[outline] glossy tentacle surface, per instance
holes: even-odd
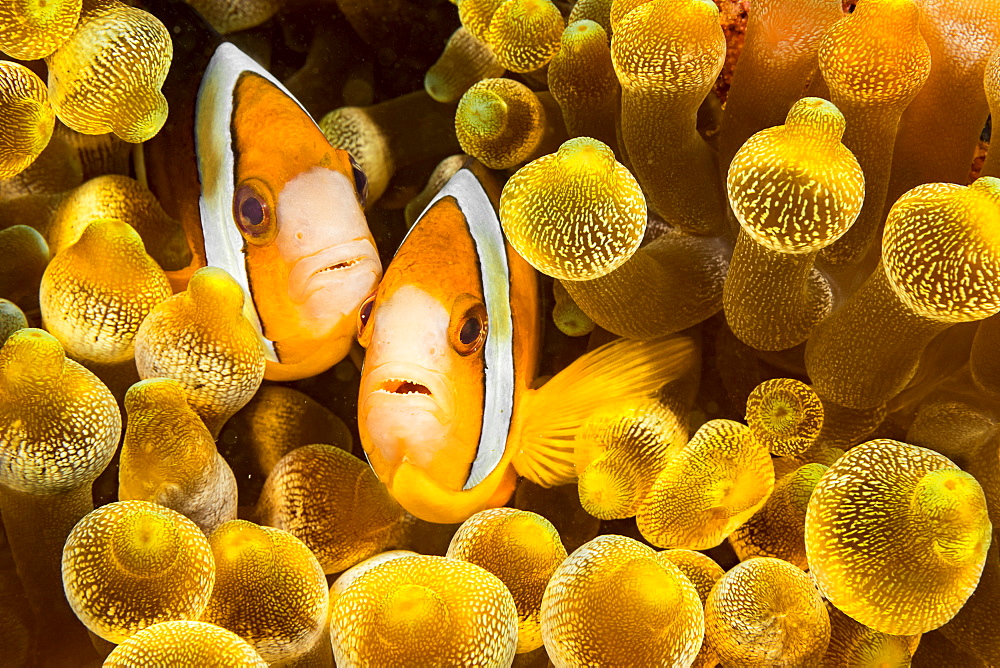
[[[680,569],[668,561],[657,559],[654,551],[637,541],[621,536],[600,536],[578,548],[559,566],[546,589],[541,612],[542,635],[550,660],[558,667],[593,664],[602,665],[643,664],[690,665],[698,653],[704,631],[704,612],[697,591]]]
[[[843,113],[847,121],[843,144],[857,157],[865,176],[865,200],[857,221],[841,239],[821,253],[824,259],[834,264],[854,264],[859,262],[879,236],[893,153],[886,148],[895,144],[900,115],[927,79],[931,66],[931,54],[918,28],[918,8],[915,0],[867,0],[858,5],[856,11],[831,27],[823,36],[819,51],[820,72],[830,88],[831,100]]]
[[[501,197],[499,214],[507,239],[520,255],[542,273],[564,281],[589,280],[611,273],[627,261],[638,247],[646,227],[646,207],[639,184],[624,166],[617,162],[610,148],[597,140],[584,137],[566,141],[556,153],[541,157],[518,170],[505,185]]]
[[[55,116],[48,98],[48,90],[40,78],[25,66],[3,60],[0,64],[0,110],[3,119],[0,123],[0,179],[10,178],[21,172],[34,162],[49,142],[54,128]]]
[[[724,665],[757,666],[783,666],[814,665],[825,653],[830,637],[830,621],[823,600],[808,576],[796,567],[782,560],[768,557],[759,557],[743,561],[720,578],[713,588],[706,603],[706,636]]]
[[[956,468],[950,460],[929,450],[891,440],[873,440],[849,451],[823,475],[809,500],[806,521],[806,551],[810,569],[824,595],[842,611],[862,623],[884,633],[900,635],[926,632],[939,626],[955,615],[971,594],[979,580],[991,538],[991,527],[981,486],[972,476]]]
[[[66,358],[64,350],[55,338],[42,330],[28,328],[13,332],[0,351],[0,459],[0,501],[6,532],[18,571],[36,614],[42,616],[66,608],[59,572],[63,544],[76,522],[93,509],[92,485],[114,456],[121,433],[121,416],[113,395],[99,379],[82,366]]]
[[[49,264],[42,279],[39,298],[44,324],[61,342],[69,354],[76,358],[104,364],[112,364],[130,360],[134,355],[134,340],[140,325],[153,308],[173,294],[163,271],[146,252],[142,241],[135,229],[124,222],[112,219],[94,221],[85,229],[77,242],[57,254]]]
[[[265,365],[264,350],[257,332],[243,314],[244,294],[240,286],[223,270],[206,266],[194,273],[185,292],[173,296],[160,304],[143,320],[135,339],[136,366],[142,379],[158,377],[174,378],[184,385],[190,402],[213,434],[217,434],[226,420],[250,400],[263,379]]]
[[[105,660],[101,668],[152,668],[163,665],[168,665],[186,668],[212,664],[219,665],[238,665],[250,668],[264,668],[268,665],[248,643],[235,634],[212,624],[199,621],[168,621],[148,627],[132,636],[117,646]]]
[[[914,374],[920,354],[933,337],[955,323],[983,319],[1000,311],[1000,297],[994,277],[1000,274],[1000,181],[986,176],[967,188],[953,184],[926,184],[909,191],[892,207],[883,237],[883,260],[868,279],[846,303],[817,326],[806,347],[806,367],[815,390],[822,397],[856,410],[876,407],[899,393]]]
[[[166,77],[173,51],[169,33],[163,24],[149,13],[117,2],[99,4],[84,16],[74,34],[45,60],[49,70],[49,86],[52,103],[60,119],[74,130],[87,134],[101,134],[113,132],[124,140],[135,143],[148,140],[160,130],[167,117],[167,102],[160,89]]]
[[[513,595],[518,614],[518,653],[529,652],[542,646],[540,619],[542,599],[546,586],[556,569],[566,557],[566,551],[555,528],[548,520],[534,513],[508,508],[498,508],[481,511],[464,522],[451,540],[446,556],[467,561],[482,567],[497,576],[506,585]]]
[[[117,644],[144,629],[160,622],[199,619],[205,610],[215,582],[215,563],[207,539],[195,524],[176,511],[147,501],[120,501],[100,507],[87,515],[73,530],[67,539],[62,556],[62,578],[67,597],[75,613],[94,634]]]
[[[757,132],[738,150],[729,167],[727,186],[730,204],[741,227],[725,283],[724,301],[727,323],[740,339],[759,350],[784,350],[806,341],[813,327],[833,309],[833,294],[827,280],[812,268],[818,253],[838,240],[854,225],[866,196],[865,179],[857,160],[841,141],[845,126],[844,116],[828,101],[810,97],[797,101],[788,112],[785,124]]]
[[[338,666],[360,666],[372,662],[383,665],[415,663],[422,664],[503,666],[511,664],[517,644],[518,615],[513,597],[499,578],[480,567],[464,561],[434,556],[405,556],[380,563],[353,580],[337,599],[331,610],[330,633]]]
[[[118,494],[120,500],[134,499],[154,502],[177,511],[192,520],[207,535],[224,522],[237,518],[237,483],[232,469],[217,451],[211,433],[187,401],[187,394],[182,384],[174,379],[154,378],[134,384],[125,395],[125,407],[128,414],[127,426],[120,456]]]
[[[242,520],[232,520],[217,527],[209,539],[216,566],[216,582],[201,620],[226,628],[249,642],[265,661],[271,663],[292,661],[307,654],[324,641],[328,615],[329,593],[322,567],[309,548],[289,533],[275,528],[261,526]]]
[[[636,176],[644,187],[650,207],[672,225],[697,234],[721,234],[725,228],[725,205],[722,198],[715,158],[696,130],[697,110],[722,67],[726,52],[725,38],[719,25],[718,9],[711,0],[685,0],[681,2],[655,1],[642,4],[627,14],[615,28],[612,40],[612,60],[622,88],[621,133]]]
[[[332,445],[311,444],[296,448],[279,460],[268,477],[258,502],[257,513],[260,522],[287,531],[305,543],[313,552],[327,574],[340,572],[380,552],[402,544],[406,529],[403,508],[393,499],[367,463]]]

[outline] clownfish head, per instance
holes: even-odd
[[[332,147],[307,112],[269,73],[232,45],[222,44],[210,62],[199,93],[195,135],[202,192],[200,206],[207,264],[227,270],[245,288],[247,316],[261,331],[267,353],[266,379],[292,380],[320,373],[345,357],[354,338],[357,307],[376,287],[381,277],[381,264],[363,212],[367,187],[364,172],[346,151]]]

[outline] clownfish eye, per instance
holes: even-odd
[[[486,340],[487,332],[487,321],[484,307],[480,304],[468,310],[456,324],[456,329],[453,336],[452,345],[459,354],[465,356],[473,353],[479,349]]]
[[[358,198],[362,209],[366,207],[368,192],[368,180],[364,171],[353,156],[349,156],[353,172],[353,176]]]
[[[369,324],[373,310],[376,294],[374,293],[363,301],[358,311],[357,334],[358,341],[363,347],[367,347],[367,343],[370,338],[365,336],[368,324]]]
[[[273,212],[269,204],[269,200],[260,184],[251,181],[247,181],[240,185],[235,192],[233,207],[234,218],[241,232],[246,239],[254,243],[266,243],[273,235],[274,227]]]
[[[473,316],[466,320],[459,334],[459,339],[463,345],[472,345],[478,340],[483,328],[481,321],[477,317]]]

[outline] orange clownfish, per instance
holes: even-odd
[[[269,72],[229,42],[196,50],[190,58],[175,59],[164,89],[171,104],[171,115],[161,134],[146,148],[150,185],[170,214],[181,220],[194,258],[189,267],[170,276],[175,289],[181,289],[195,269],[207,265],[223,268],[244,288],[246,316],[260,333],[267,357],[265,377],[272,380],[295,380],[320,373],[345,357],[354,339],[357,307],[381,279],[381,264],[363,210],[366,187],[364,172],[346,151],[331,146],[309,114]],[[187,40],[201,44],[200,32]],[[194,154],[196,161],[184,161],[186,154]]]
[[[513,493],[518,473],[548,487],[575,480],[574,437],[588,417],[603,404],[646,399],[689,364],[695,348],[690,338],[678,335],[651,341],[616,341],[586,354],[540,387],[536,387],[536,373],[542,336],[537,274],[506,242],[497,216],[495,187],[479,165],[460,169],[429,204],[399,248],[376,292],[362,304],[358,314],[359,340],[366,350],[358,402],[360,439],[374,471],[404,508],[424,521],[459,523],[480,510],[505,504]]]

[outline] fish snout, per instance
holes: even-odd
[[[359,428],[362,444],[376,473],[386,484],[390,484],[396,470],[404,460],[418,464],[429,464],[449,441],[454,420],[453,403],[447,382],[439,373],[423,369],[393,365],[386,367],[380,367],[371,373],[363,373],[359,397]]]
[[[359,408],[369,401],[377,400],[378,396],[386,397],[390,403],[409,400],[422,401],[419,405],[432,412],[443,421],[448,419],[454,408],[453,393],[446,375],[439,371],[426,368],[422,365],[409,362],[386,362],[375,367],[363,369],[359,397]],[[403,406],[408,404],[398,403]]]
[[[382,274],[381,264],[373,243],[368,239],[357,239],[346,243],[335,245],[299,259],[295,262],[289,274],[289,298],[296,303],[303,303],[321,290],[330,289],[347,292],[344,299],[359,302],[373,290]],[[353,310],[345,307],[344,312]]]

